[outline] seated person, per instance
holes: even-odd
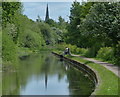
[[[70,49],[66,47],[65,52],[64,50],[64,55],[65,55],[69,54],[70,56]]]

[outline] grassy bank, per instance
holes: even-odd
[[[113,73],[104,67],[98,64],[96,64],[92,62],[79,58],[81,57],[66,56],[67,57],[68,57],[81,63],[83,63],[87,65],[93,69],[95,72],[96,70],[99,80],[99,84],[95,92],[95,95],[118,95],[118,91],[119,93],[118,88],[119,86],[118,81],[118,79],[120,83],[120,79]],[[56,52],[60,54],[60,51],[58,51]]]
[[[95,92],[96,95],[118,95],[118,84],[119,86],[118,82],[119,78],[113,73],[104,67],[98,64],[96,64],[86,60],[84,60],[78,57],[70,57],[70,58],[85,64],[89,66],[96,71],[97,71],[99,77],[100,85],[99,85],[97,90]]]

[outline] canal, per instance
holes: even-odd
[[[32,54],[29,56],[24,58],[19,61],[19,68],[20,68],[18,72],[6,73],[3,73],[2,84],[2,94],[5,95],[89,95],[93,92],[94,88],[95,87],[93,83],[82,71],[75,68],[70,64],[64,61],[59,61],[61,60],[49,52],[39,52],[41,53]]]

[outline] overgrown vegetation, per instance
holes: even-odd
[[[46,45],[53,45],[59,43],[63,41],[62,38],[62,31],[56,26],[57,27],[52,26],[52,24],[44,22],[45,21],[40,20],[40,17],[38,17],[37,21],[34,21],[30,19],[26,16],[22,14],[23,8],[23,6],[21,2],[2,2],[2,30],[3,35],[2,40],[2,52],[3,64],[3,68],[4,68],[8,67],[10,70],[10,67],[15,68],[17,67],[18,57],[19,56],[32,52],[34,52],[42,50],[45,48],[46,50]],[[52,20],[52,22],[58,25],[57,23]],[[32,51],[29,51],[30,49]],[[27,49],[28,51],[26,51]]]

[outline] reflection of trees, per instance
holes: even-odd
[[[69,95],[90,95],[91,94],[93,89],[94,89],[94,85],[93,85],[92,81],[89,80],[87,76],[86,78],[82,72],[80,72],[74,68],[73,67],[70,69],[68,69],[67,74],[69,85],[69,90],[71,94]]]
[[[20,82],[18,73],[8,73],[10,74],[6,73],[3,73],[4,78],[3,76],[2,79],[2,94],[6,95],[10,94],[8,95],[18,95],[19,94]]]
[[[14,94],[18,95],[19,93],[18,94],[20,87],[19,87],[21,83],[21,86],[24,88],[25,87],[27,82],[32,75],[35,75],[36,77],[39,76],[41,68],[41,64],[42,64],[45,58],[45,54],[44,53],[42,54],[35,54],[31,55],[27,58],[25,59],[27,60],[23,60],[19,62],[20,66],[20,70],[16,73],[6,74],[4,74],[2,78],[3,78],[3,86],[2,84],[3,88],[3,94],[9,94],[7,95]]]
[[[45,82],[45,86],[47,89],[47,83],[49,79],[47,78],[50,76],[55,76],[53,75],[58,74],[59,77],[57,78],[61,78],[64,77],[65,72],[63,68],[65,67],[61,65],[62,63],[57,60],[56,57],[51,54],[49,53],[51,52],[45,52],[35,55],[31,55],[31,57],[26,60],[25,60],[21,62],[24,66],[21,66],[21,73],[20,71],[21,81],[22,87],[25,87],[27,82],[32,75],[36,76],[37,77],[41,76],[42,79],[44,75]]]
[[[39,54],[34,54],[30,56],[25,60],[20,61],[20,68],[19,72],[10,74],[7,74],[3,76],[3,94],[14,94],[18,95],[20,90],[20,85],[24,90],[24,86],[25,88],[28,81],[29,81],[32,76],[36,77],[35,79],[39,81],[40,77],[41,79],[45,79],[45,86],[47,90],[47,84],[49,80],[49,77],[53,76],[57,74],[58,76],[58,80],[60,81],[63,77],[64,79],[65,74],[67,74],[69,85],[69,90],[72,96],[73,95],[78,95],[76,94],[87,95],[85,94],[89,95],[91,92],[93,86],[89,79],[86,77],[84,77],[82,73],[77,71],[68,65],[68,63],[63,61],[64,62],[59,61],[59,57],[58,59],[54,56],[48,52],[42,52]]]
[[[31,55],[27,58],[25,59],[27,60],[23,60],[19,62],[20,66],[20,69],[18,73],[17,71],[17,75],[14,73],[12,73],[9,77],[9,74],[6,74],[6,76],[3,76],[3,94],[17,94],[15,95],[19,94],[20,84],[23,89],[24,89],[24,88],[31,77],[31,76],[35,76],[36,78],[37,79],[38,79],[40,75],[42,79],[44,74],[45,82],[45,84],[46,88],[47,88],[48,76],[55,76],[53,75],[57,74],[59,75],[59,79],[63,77],[65,73],[64,69],[62,68],[65,68],[61,65],[62,63],[57,60],[56,57],[51,54],[49,53],[51,52],[43,52],[42,54],[42,52],[39,54],[35,54]]]
[[[21,67],[20,70],[20,74],[19,72],[20,76],[21,81],[20,81],[22,85],[22,87],[25,86],[30,77],[34,75],[37,79],[41,71],[39,70],[41,70],[41,66],[45,58],[45,54],[44,53],[42,54],[34,54],[32,55],[28,58],[26,60],[20,61],[20,65],[23,65],[19,67]]]
[[[47,83],[49,79],[48,80],[48,76],[55,76],[53,75],[58,74],[58,78],[59,82],[61,78],[62,79],[64,77],[65,73],[64,67],[60,61],[56,59],[56,57],[50,54],[50,55],[46,57],[44,62],[41,68],[41,74],[44,74],[45,76],[45,86],[47,89]]]

